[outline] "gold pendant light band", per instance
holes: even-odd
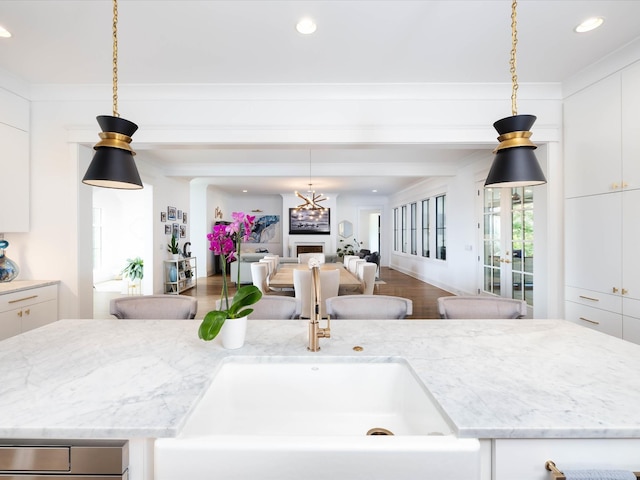
[[[113,132],[100,132],[99,135],[101,139],[94,147],[94,149],[102,147],[108,147],[117,148],[131,152],[132,156],[136,154],[132,149],[130,145],[132,138],[128,136],[121,134]]]
[[[532,132],[528,131],[516,131],[514,132],[510,132],[499,136],[497,140],[501,143],[494,149],[493,153],[497,152],[504,149],[516,147],[527,147],[538,148],[530,139]]]

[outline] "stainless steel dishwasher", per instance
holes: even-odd
[[[44,480],[48,479],[69,480],[88,480],[109,479],[128,480],[128,470],[129,458],[127,441],[60,441],[56,440],[38,441],[22,441],[0,440],[0,480]]]

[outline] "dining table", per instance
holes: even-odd
[[[284,263],[279,266],[278,270],[271,274],[268,281],[268,285],[272,288],[279,289],[290,289],[294,288],[293,277],[293,270],[300,269],[309,270],[308,264],[290,264]],[[319,266],[320,270],[331,270],[336,269],[340,271],[340,276],[339,283],[341,290],[352,291],[360,289],[361,283],[359,279],[344,267],[343,263],[324,263]]]

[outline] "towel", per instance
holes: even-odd
[[[566,480],[636,480],[636,476],[633,472],[624,470],[567,470],[563,472]]]

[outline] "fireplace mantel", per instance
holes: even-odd
[[[301,253],[325,253],[325,242],[296,242],[290,247],[291,255],[297,257]]]

